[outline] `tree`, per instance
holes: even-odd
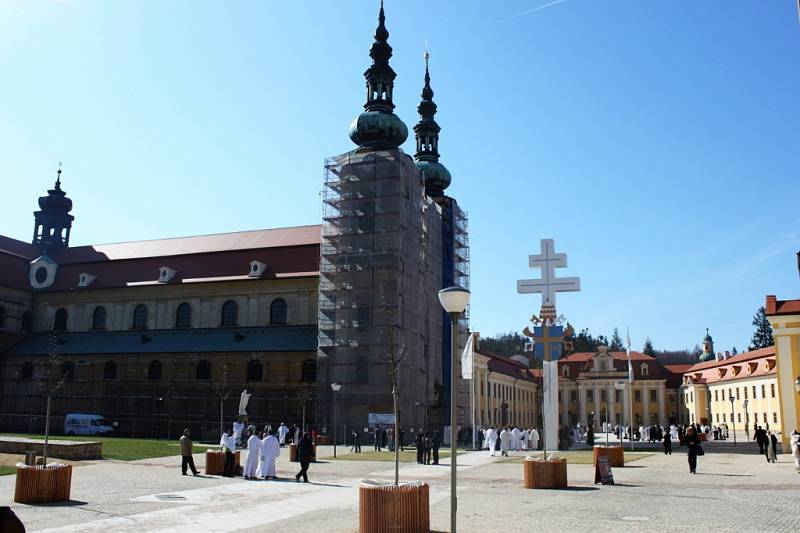
[[[597,339],[593,337],[587,328],[584,328],[572,339],[573,343],[573,350],[576,352],[592,352],[596,351],[598,346],[600,343]],[[569,322],[567,325],[570,326]]]
[[[652,344],[651,339],[647,338],[644,345],[642,352],[644,354],[653,357],[655,357],[656,353]]]
[[[399,410],[399,398],[400,392],[398,388],[398,380],[399,366],[403,359],[406,353],[406,345],[402,333],[398,329],[394,317],[393,311],[387,307],[386,310],[386,354],[390,369],[392,384],[392,389],[393,407],[395,422],[393,435],[394,441],[394,450],[395,474],[394,485],[399,487],[399,461],[400,439]]]
[[[751,340],[749,350],[754,350],[771,346],[774,344],[772,333],[772,329],[770,324],[766,317],[765,307],[761,306],[758,310],[756,314],[754,315],[752,323],[755,327],[755,331]]]
[[[46,469],[47,466],[47,457],[49,440],[50,426],[51,399],[63,386],[68,373],[62,365],[59,355],[59,346],[63,342],[54,331],[50,336],[48,354],[48,358],[44,366],[41,383],[42,391],[46,397],[45,440],[43,450],[43,464]]]
[[[609,348],[609,352],[618,352],[625,351],[625,347],[622,339],[620,335],[617,327],[615,327],[610,341]]]

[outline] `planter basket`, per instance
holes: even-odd
[[[422,482],[403,483],[398,486],[388,483],[377,482],[368,480],[362,480],[359,489],[359,533],[379,533],[400,531],[418,533],[428,533],[430,528],[429,484]]]
[[[603,446],[595,446],[593,449],[593,464],[596,466],[598,462],[598,458],[604,456],[608,458],[609,465],[612,467],[624,467],[624,450],[622,446],[611,446],[607,447]]]
[[[330,440],[329,436],[325,435],[317,435],[315,440],[315,444],[318,445],[328,445],[330,444]]]
[[[72,465],[59,465],[46,467],[36,466],[17,466],[14,501],[18,503],[44,503],[68,501],[70,498]]]
[[[214,450],[206,450],[206,458],[205,471],[207,475],[223,475],[224,471],[225,455],[224,451]],[[240,451],[235,451],[235,474],[238,474],[241,468],[240,463]]]
[[[560,489],[567,488],[567,462],[564,458],[553,460],[538,460],[527,458],[524,462],[524,487],[530,489]]]
[[[290,462],[298,462],[297,457],[297,444],[291,443],[289,446],[289,458]],[[312,444],[312,456],[311,461],[316,463],[316,444]]]

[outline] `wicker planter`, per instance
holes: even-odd
[[[359,533],[407,532],[420,533],[429,533],[430,527],[429,484],[422,482],[411,482],[398,485],[362,480],[359,489]]]
[[[207,475],[223,475],[224,473],[225,454],[223,451],[215,450],[206,450],[206,458],[205,471]],[[240,451],[235,451],[235,473],[238,475],[241,469],[240,462]]]
[[[608,458],[609,465],[612,467],[624,467],[624,450],[622,446],[595,446],[593,449],[593,464],[596,466],[598,462],[598,458],[604,456]]]
[[[560,459],[543,461],[527,458],[524,462],[524,487],[530,489],[558,489],[567,488],[567,463],[566,459]]]
[[[46,467],[38,466],[17,466],[15,492],[14,501],[18,503],[47,503],[68,501],[70,498],[72,465],[59,465]]]
[[[293,444],[289,444],[289,458],[290,462],[298,462],[297,457],[297,444],[291,443]],[[312,456],[311,461],[314,462],[316,461],[316,444],[312,444]]]
[[[329,445],[330,443],[330,437],[326,435],[317,435],[315,439],[315,444],[318,445]]]

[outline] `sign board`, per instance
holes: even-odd
[[[595,485],[599,482],[605,485],[613,485],[614,483],[613,475],[611,467],[606,456],[598,457],[595,469]]]
[[[395,417],[393,413],[368,413],[368,423],[370,426],[383,425],[395,425]]]

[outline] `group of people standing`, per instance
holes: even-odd
[[[519,451],[538,450],[540,437],[538,432],[535,428],[525,429],[520,429],[516,427],[501,427],[499,431],[493,427],[483,428],[481,432],[482,441],[481,448],[489,451],[491,456],[495,456],[495,453],[499,450],[502,456],[507,456],[509,451]]]
[[[417,463],[428,465],[432,464],[439,465],[439,457],[440,441],[438,431],[430,432],[425,432],[419,431],[416,436],[415,441]]]

